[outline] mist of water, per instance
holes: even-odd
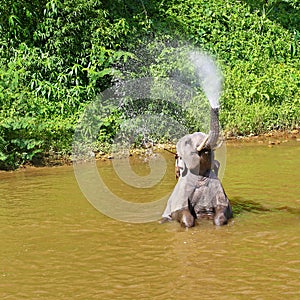
[[[197,75],[200,84],[206,96],[207,97],[212,108],[219,108],[220,105],[219,100],[222,90],[222,80],[223,82],[222,76],[216,64],[212,58],[208,55],[204,53],[197,51],[190,51],[188,55],[189,59],[193,66]]]

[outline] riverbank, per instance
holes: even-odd
[[[258,135],[240,136],[232,136],[228,133],[224,133],[226,144],[229,145],[237,145],[245,143],[250,144],[250,143],[255,144],[265,145],[267,147],[274,147],[286,143],[290,141],[294,141],[300,144],[300,129],[293,129],[295,130],[276,131],[272,131],[262,134]],[[18,169],[8,171],[0,170],[1,174],[2,173],[20,170],[28,168],[54,167],[59,166],[69,165],[73,164],[71,155],[65,156],[59,153],[51,152],[46,154],[42,157],[36,158],[31,162],[21,165]],[[175,154],[176,152],[176,144],[158,144],[153,146],[153,148],[138,148],[132,149],[130,155],[136,155],[140,156],[149,154],[149,151],[161,151],[165,150]],[[100,153],[95,153],[96,160],[105,161],[115,159],[111,153],[98,152]]]
[[[257,135],[239,136],[236,137],[228,135],[226,137],[226,142],[230,144],[230,143],[243,142],[265,144],[268,146],[272,146],[287,142],[290,140],[294,140],[298,142],[300,142],[300,129],[292,129],[294,130],[276,131],[272,131],[265,133]]]

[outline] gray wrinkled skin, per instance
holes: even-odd
[[[213,219],[215,225],[225,225],[232,216],[232,212],[230,203],[225,193],[221,183],[217,176],[219,164],[214,158],[214,154],[212,150],[203,148],[199,153],[196,149],[208,135],[200,132],[196,132],[185,136],[179,140],[176,146],[178,157],[176,166],[179,171],[179,179],[167,203],[166,209],[162,215],[163,219],[176,220],[186,227],[190,227],[194,226],[194,219],[206,218]]]

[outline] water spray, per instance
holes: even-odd
[[[221,74],[214,60],[208,55],[202,52],[198,51],[190,51],[188,55],[190,61],[194,67],[201,86],[212,108],[216,109],[220,107],[219,99],[221,95],[222,89],[223,79]]]

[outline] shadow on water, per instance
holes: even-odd
[[[295,208],[287,206],[284,206],[276,208],[277,211],[285,211],[294,215],[296,215],[300,216],[300,208]]]
[[[241,197],[230,198],[230,202],[232,206],[233,214],[235,216],[239,215],[246,212],[256,213],[273,212],[283,211],[295,215],[299,215],[300,217],[300,208],[296,208],[288,206],[283,206],[271,209],[268,208],[257,202],[249,200],[242,199]]]
[[[242,199],[241,197],[230,198],[230,202],[232,206],[233,214],[234,216],[239,215],[245,212],[259,213],[263,212],[267,212],[272,211],[259,203],[249,200]]]

